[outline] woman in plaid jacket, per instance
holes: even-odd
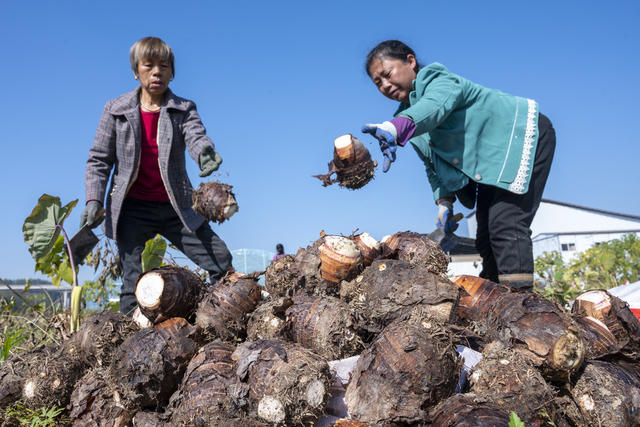
[[[131,313],[136,305],[134,285],[142,271],[141,256],[146,241],[158,234],[164,236],[200,267],[208,271],[213,282],[231,268],[231,255],[226,245],[212,230],[205,218],[192,210],[192,185],[186,173],[185,150],[200,165],[200,176],[207,176],[218,169],[222,161],[209,138],[192,101],[176,96],[168,87],[175,74],[174,55],[169,46],[159,38],[146,37],[137,41],[130,49],[130,60],[135,79],[141,83],[138,88],[106,103],[102,114],[93,145],[90,150],[85,173],[86,205],[81,218],[81,225],[94,223],[106,197],[106,215],[104,228],[106,236],[116,240],[123,272],[123,281],[120,296],[120,312]],[[107,195],[107,185],[111,176],[111,182]]]

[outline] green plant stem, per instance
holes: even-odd
[[[70,241],[64,228],[59,223],[55,226],[60,230],[63,235],[70,261],[73,277],[73,281],[71,313],[70,330],[71,333],[75,332],[79,327],[79,315],[80,301],[82,289],[78,286],[77,277],[77,272],[75,267],[74,258],[71,250]]]
[[[73,279],[73,287],[78,286],[77,281],[77,274],[74,261],[73,256],[70,245],[70,241],[65,230],[64,229],[59,223],[55,226],[60,230],[63,235],[69,257],[70,262],[72,271]]]

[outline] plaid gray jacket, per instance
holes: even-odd
[[[103,226],[106,237],[115,239],[122,205],[128,191],[136,179],[140,162],[141,142],[141,121],[139,109],[139,88],[106,103],[97,130],[94,142],[89,152],[85,175],[85,186],[86,200],[96,200],[104,202],[107,185],[112,171],[111,183],[106,201],[106,218]],[[185,160],[185,148],[194,160],[198,161],[200,152],[205,145],[213,145],[197,112],[195,102],[178,97],[168,90],[159,118],[157,138],[160,173],[172,205],[183,223],[189,230],[194,231],[205,221],[204,217],[192,210],[192,185],[187,175]]]

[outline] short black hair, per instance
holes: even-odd
[[[279,242],[276,246],[276,249],[278,253],[284,253],[284,248],[282,244],[280,243]]]
[[[371,50],[367,56],[365,65],[367,74],[371,77],[370,70],[370,66],[375,59],[384,58],[392,58],[402,60],[403,62],[407,62],[407,55],[412,54],[416,59],[416,67],[414,71],[418,72],[421,66],[418,62],[417,57],[413,49],[400,40],[387,40],[380,43]]]

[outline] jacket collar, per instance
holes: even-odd
[[[124,94],[114,100],[109,109],[110,113],[118,115],[123,115],[129,112],[139,109],[139,100],[140,86],[132,91]],[[169,89],[167,89],[164,102],[161,109],[174,109],[183,111],[187,111],[187,102],[183,99],[177,96]]]

